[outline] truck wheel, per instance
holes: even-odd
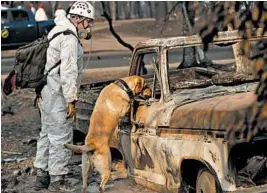
[[[221,193],[221,190],[219,185],[217,181],[213,175],[205,168],[203,169],[201,169],[198,173],[196,185],[196,193]]]

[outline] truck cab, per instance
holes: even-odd
[[[44,21],[38,22],[36,22],[34,16],[31,11],[21,8],[1,8],[1,47],[14,46],[19,46],[24,45],[33,41],[40,37],[47,34],[55,25],[53,20]]]
[[[267,134],[266,130],[249,141],[230,138],[245,127],[245,120],[252,122],[253,116],[249,117],[248,113],[250,109],[257,101],[254,93],[258,84],[257,80],[247,77],[240,81],[231,82],[225,81],[218,81],[214,77],[222,72],[211,69],[198,67],[183,69],[176,69],[179,65],[178,59],[179,49],[186,47],[192,47],[201,46],[201,39],[197,36],[184,37],[148,40],[137,45],[132,58],[129,75],[139,75],[145,78],[147,84],[152,90],[152,98],[145,102],[138,102],[133,106],[130,119],[121,122],[119,131],[121,147],[129,172],[137,182],[146,186],[150,186],[157,190],[172,192],[183,191],[202,193],[244,191],[254,192],[253,188],[267,191],[266,181],[267,177],[266,168],[257,175],[264,175],[258,178],[252,178],[248,176],[243,180],[242,170],[246,170],[250,159],[255,159],[255,156],[263,156],[258,159],[266,160],[267,153],[265,149],[267,142]],[[241,37],[234,32],[221,32],[213,44],[230,43],[242,41]],[[259,116],[257,127],[266,128],[267,120],[265,116]],[[142,75],[141,65],[147,65],[149,74]],[[251,41],[258,40],[255,36]]]

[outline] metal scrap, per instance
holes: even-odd
[[[256,182],[256,177],[260,174],[265,171],[266,173],[267,165],[267,157],[259,156],[255,156],[249,159],[248,158],[247,164],[245,167],[238,172],[237,181],[237,185],[247,187],[254,186],[256,185],[255,180]]]

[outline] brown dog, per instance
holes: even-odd
[[[110,138],[111,138],[116,127],[118,125],[119,119],[126,115],[130,108],[130,98],[126,92],[121,87],[114,83],[111,83],[102,90],[97,100],[92,114],[90,120],[90,124],[87,135],[85,141],[85,145],[79,146],[69,144],[65,144],[65,147],[74,151],[82,153],[82,167],[83,185],[82,192],[86,192],[87,186],[88,173],[92,163],[99,172],[101,176],[100,192],[104,191],[104,186],[108,181],[111,175],[111,155],[109,145],[108,143]],[[143,90],[145,85],[143,78],[138,76],[129,76],[131,77],[122,78],[128,86],[132,92],[133,96],[140,94]],[[146,92],[151,93],[146,90]]]

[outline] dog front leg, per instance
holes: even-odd
[[[83,153],[82,156],[82,172],[83,182],[82,193],[86,193],[87,192],[87,188],[88,174],[90,167],[90,159],[88,153]]]

